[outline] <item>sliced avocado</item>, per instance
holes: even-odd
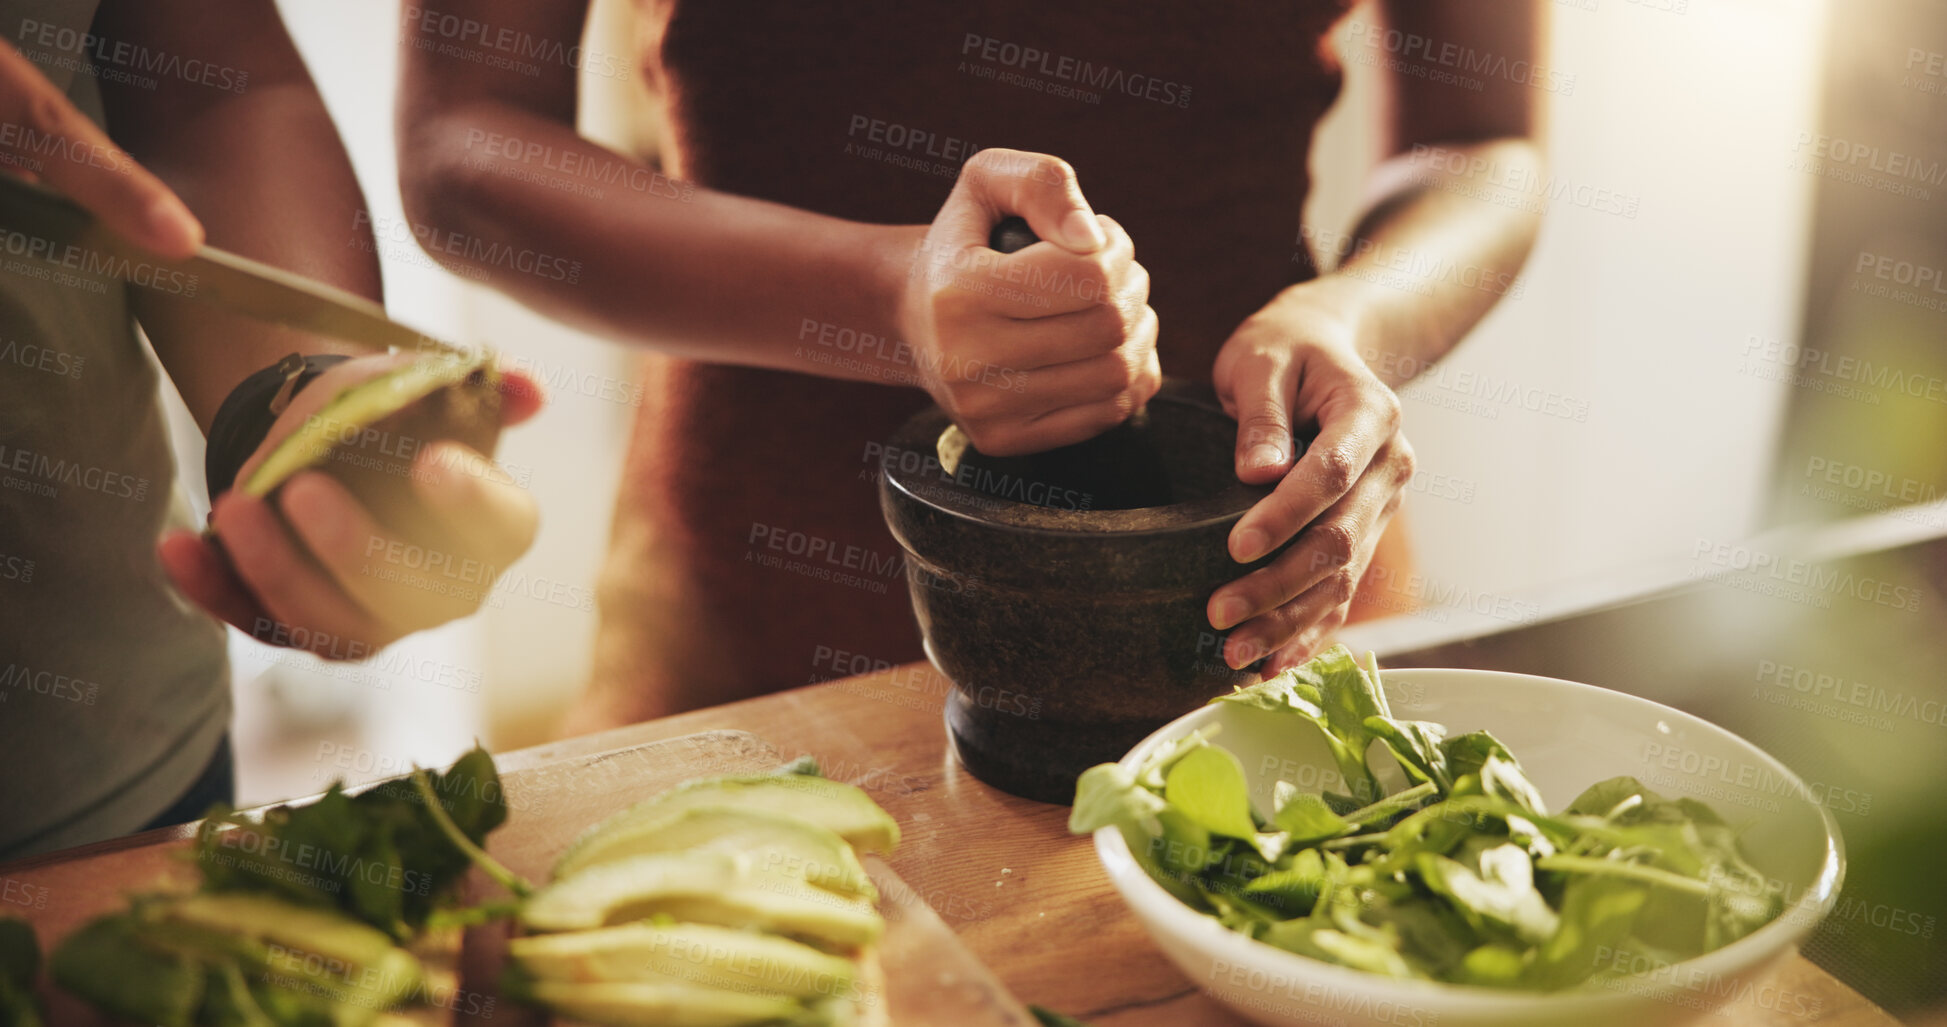
[[[593,826],[567,850],[559,866],[591,866],[602,862],[610,845],[627,850],[637,843],[637,832],[644,826],[667,820],[683,810],[707,806],[733,806],[788,815],[817,824],[835,833],[857,848],[889,854],[898,842],[899,830],[895,821],[858,787],[815,776],[793,774],[710,778],[689,783],[632,806]]]
[[[107,1012],[133,1020],[169,1027],[189,1027],[204,999],[205,969],[195,961],[178,953],[158,951],[140,941],[142,925],[137,913],[126,911],[93,919],[71,934],[53,951],[48,968],[50,977],[60,988]]]
[[[490,355],[478,354],[465,357],[429,356],[339,391],[287,436],[236,487],[253,498],[267,496],[300,471],[316,467],[342,482],[380,521],[414,541],[429,542],[438,537],[418,507],[412,490],[413,459],[429,443],[452,440],[491,457],[501,428],[500,375]]]
[[[536,979],[527,985],[528,996],[564,1015],[591,1023],[630,1027],[741,1027],[745,1025],[799,1022],[806,1010],[798,1000],[783,996],[684,985],[632,983],[574,983]]]
[[[157,921],[180,923],[261,941],[293,950],[310,953],[354,967],[377,966],[393,963],[393,955],[402,952],[384,932],[335,910],[296,904],[257,892],[195,893],[151,908]]]
[[[755,932],[702,924],[658,925],[640,921],[615,927],[512,939],[508,949],[513,959],[534,978],[576,982],[629,982],[681,984],[749,992],[758,991],[804,998],[849,993],[857,970],[851,961],[787,939]]]
[[[553,877],[560,880],[593,866],[637,855],[684,850],[750,853],[762,865],[799,875],[815,886],[876,900],[877,893],[849,844],[832,830],[797,816],[754,806],[690,806],[663,818],[639,821],[606,835],[598,845],[576,847],[556,864]]]
[[[233,953],[267,982],[298,990],[317,992],[369,1008],[382,1009],[402,1000],[420,986],[424,974],[418,959],[379,930],[334,910],[297,905],[268,896],[248,893],[198,893],[144,909],[143,940],[156,947],[188,953],[195,949]]]
[[[765,930],[804,940],[831,951],[848,951],[877,940],[885,924],[869,902],[816,888],[795,876],[762,867],[748,855],[687,851],[641,855],[595,866],[534,892],[522,905],[521,920],[530,929],[545,932],[581,930],[623,923],[661,913],[680,921]]]

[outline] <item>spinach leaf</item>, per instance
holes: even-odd
[[[1168,773],[1164,793],[1164,800],[1200,826],[1213,833],[1246,840],[1254,839],[1256,833],[1243,768],[1235,756],[1226,750],[1204,745],[1186,754]]]
[[[1561,989],[1588,979],[1600,969],[1599,953],[1617,948],[1629,936],[1647,900],[1648,886],[1627,878],[1612,876],[1589,876],[1571,881],[1567,886],[1556,933],[1540,946],[1521,978],[1524,986],[1545,990]]]
[[[1369,732],[1384,741],[1411,779],[1419,783],[1432,783],[1444,795],[1452,790],[1453,782],[1446,755],[1440,746],[1444,733],[1443,726],[1433,722],[1402,720],[1381,716],[1366,718],[1365,727]]]
[[[1374,736],[1365,725],[1368,717],[1391,717],[1380,687],[1355,663],[1349,650],[1340,644],[1302,665],[1212,701],[1245,705],[1274,712],[1295,714],[1315,725],[1323,735],[1356,806],[1366,804],[1384,794],[1365,758]]]
[[[1273,826],[1287,833],[1289,844],[1303,846],[1347,834],[1354,830],[1354,825],[1333,812],[1319,796],[1298,792],[1293,788],[1288,799],[1282,802],[1273,819]]]
[[[1533,885],[1533,866],[1526,851],[1515,845],[1505,844],[1481,852],[1478,859],[1479,874],[1453,859],[1425,852],[1415,862],[1421,878],[1434,893],[1447,897],[1456,911],[1477,931],[1493,936],[1505,932],[1527,945],[1538,944],[1556,934],[1558,918]]]
[[[0,915],[0,1022],[17,1027],[40,1027],[44,1023],[34,988],[40,965],[40,951],[32,926],[20,918]]]

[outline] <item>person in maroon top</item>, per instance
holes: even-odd
[[[1389,0],[1359,14],[1385,80],[1385,116],[1369,202],[1336,270],[1321,275],[1300,231],[1314,128],[1338,95],[1342,75],[1327,37],[1349,2],[1020,2],[641,0],[635,68],[666,101],[670,131],[659,170],[579,138],[574,117],[586,0],[433,0],[406,7],[399,136],[402,191],[415,226],[471,241],[432,252],[456,270],[486,262],[495,248],[570,255],[584,266],[573,287],[535,276],[494,277],[516,299],[566,322],[651,350],[603,579],[596,676],[567,730],[589,730],[804,683],[834,651],[894,662],[920,657],[917,632],[876,500],[877,444],[928,400],[940,402],[983,451],[1007,456],[1081,440],[1117,424],[1155,392],[1162,374],[1210,382],[1240,424],[1235,473],[1277,487],[1232,532],[1231,555],[1246,563],[1297,535],[1281,558],[1214,593],[1208,611],[1233,665],[1294,663],[1321,648],[1362,601],[1390,607],[1367,573],[1414,467],[1392,388],[1448,351],[1490,308],[1531,248],[1539,217],[1487,192],[1540,173],[1535,90],[1518,75],[1481,75],[1474,88],[1429,74],[1417,54],[1474,53],[1492,67],[1531,67],[1540,34],[1535,0]],[[856,581],[819,580],[759,563],[774,543],[833,554]],[[990,228],[1005,214],[1023,215],[1043,241],[1005,257],[985,248]],[[1398,282],[1403,257],[1481,272]],[[1467,159],[1415,165],[1420,145],[1443,147]],[[1317,442],[1295,454],[1294,429]]]

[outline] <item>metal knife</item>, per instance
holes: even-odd
[[[381,306],[363,297],[207,244],[185,260],[163,258],[138,247],[106,228],[89,212],[59,194],[9,174],[0,174],[0,232],[6,233],[0,254],[14,259],[73,262],[88,273],[105,274],[139,286],[154,288],[157,269],[189,277],[195,286],[191,298],[260,320],[350,342],[378,351],[397,349],[471,355],[476,351],[430,336],[389,319]]]

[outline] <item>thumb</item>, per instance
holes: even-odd
[[[966,163],[947,206],[953,207],[957,199],[966,225],[983,245],[994,223],[1008,214],[1022,217],[1037,236],[1076,254],[1092,254],[1108,245],[1108,238],[1081,191],[1074,170],[1065,160],[1044,154],[1004,149],[983,149]]]
[[[1240,480],[1253,484],[1267,484],[1278,480],[1292,467],[1295,457],[1286,372],[1273,372],[1251,376],[1237,385],[1235,396],[1238,432],[1235,450],[1236,473]]]

